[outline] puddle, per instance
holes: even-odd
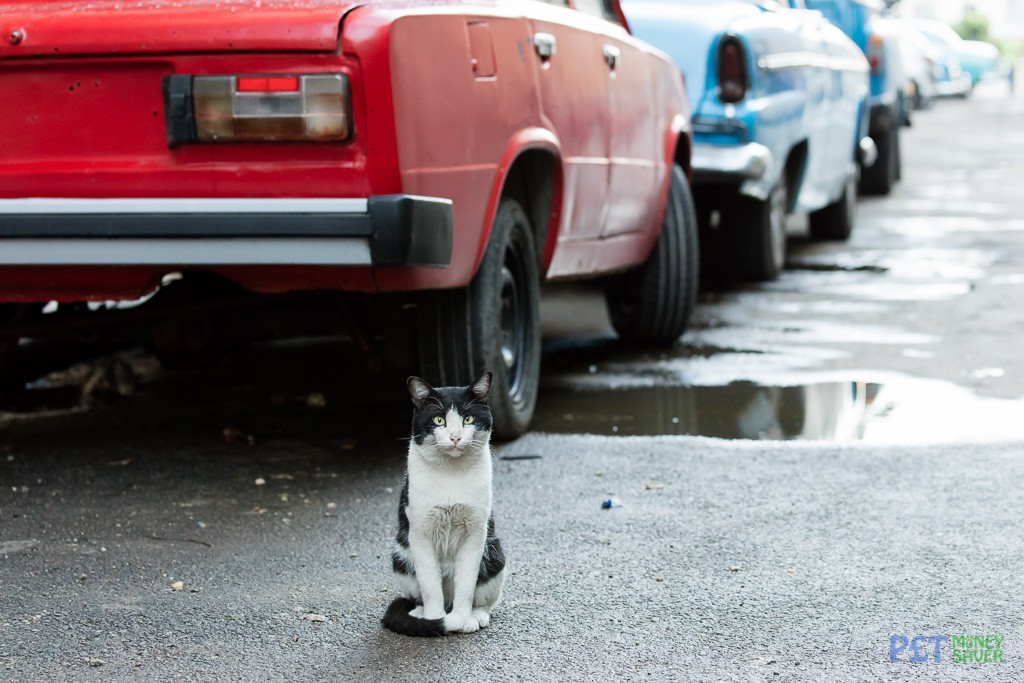
[[[627,436],[634,435],[694,435],[727,439],[859,441],[894,443],[916,443],[1012,439],[1024,437],[1024,400],[983,398],[962,387],[942,381],[893,376],[867,381],[818,376],[799,382],[774,384],[740,380],[718,385],[668,385],[571,388],[566,384],[544,387],[532,428],[537,431]]]
[[[793,258],[787,265],[788,270],[778,281],[766,284],[762,290],[795,293],[815,292],[817,296],[828,295],[827,300],[847,298],[863,302],[931,301],[947,300],[968,294],[976,282],[987,278],[990,268],[1000,258],[996,252],[969,249],[962,250],[907,247],[898,249],[868,250],[838,254],[808,254]]]
[[[856,439],[861,417],[877,394],[878,385],[853,382],[831,382],[789,387],[762,386],[745,380],[719,386],[657,386],[616,390],[562,391],[543,391],[532,428],[538,431],[625,435],[698,435],[731,439]]]
[[[888,268],[880,265],[866,264],[852,264],[848,265],[834,261],[830,262],[818,262],[810,260],[804,260],[802,261],[791,261],[786,263],[786,268],[791,271],[799,270],[821,272],[855,272],[888,273]]]
[[[874,218],[875,224],[890,232],[901,235],[909,240],[938,239],[954,233],[975,233],[1018,232],[1024,230],[1024,220],[1018,218],[1008,217],[993,218],[989,217],[982,218],[969,215],[957,215],[937,216],[933,215],[915,216],[899,216],[883,215]]]
[[[955,198],[944,199],[924,198],[905,198],[900,199],[900,211],[907,213],[921,213],[928,216],[957,215],[992,217],[1005,215],[1006,207],[1004,203],[986,202],[964,198],[959,199]]]

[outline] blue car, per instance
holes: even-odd
[[[999,58],[998,48],[991,44],[979,41],[964,40],[950,27],[937,21],[915,20],[910,24],[923,34],[939,50],[943,57],[942,63],[941,94],[966,98],[987,73],[997,70]]]
[[[879,154],[877,163],[862,168],[860,191],[865,194],[885,195],[890,192],[902,174],[900,142],[900,128],[910,124],[910,103],[906,93],[906,76],[902,62],[900,43],[903,30],[899,22],[889,15],[888,6],[892,3],[882,0],[804,0],[807,8],[822,12],[824,16],[845,32],[867,56],[870,66],[869,132]]]
[[[778,277],[785,264],[787,215],[794,212],[808,213],[811,235],[825,239],[847,239],[853,227],[859,160],[871,161],[875,150],[867,134],[868,61],[855,44],[819,13],[759,0],[624,0],[623,8],[633,33],[669,54],[683,72],[692,110],[694,191],[701,225],[702,269],[706,279],[772,280]]]

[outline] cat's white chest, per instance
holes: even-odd
[[[410,484],[408,513],[411,521],[417,519],[425,528],[430,527],[440,530],[456,530],[486,523],[490,514],[491,502],[490,477],[478,476],[463,476],[461,477],[448,477],[435,481],[431,478]]]
[[[464,505],[437,506],[428,510],[421,520],[422,531],[431,544],[440,563],[445,569],[453,563],[457,552],[470,534],[481,527],[479,511]]]
[[[409,498],[406,510],[411,528],[432,546],[436,557],[446,565],[468,537],[483,538],[491,511],[491,481],[490,460],[487,456],[458,468],[438,468],[410,456],[409,467]]]

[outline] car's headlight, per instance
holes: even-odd
[[[344,141],[352,134],[348,80],[343,74],[309,74],[287,75],[263,75],[171,76],[165,79],[164,87],[169,145],[174,146],[190,142],[212,143],[219,142],[283,141]]]

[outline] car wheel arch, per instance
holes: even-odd
[[[692,139],[689,129],[684,129],[677,132],[674,143],[672,157],[672,161],[680,166],[688,181],[692,183]]]
[[[787,156],[783,169],[788,193],[787,202],[787,213],[795,212],[796,203],[805,175],[809,153],[809,142],[805,139],[794,145]]]
[[[476,264],[478,270],[490,235],[489,231],[502,200],[507,197],[515,199],[523,208],[530,222],[537,251],[538,264],[542,277],[550,263],[557,240],[562,206],[563,186],[562,157],[557,137],[545,129],[523,130],[510,141],[502,158],[489,199],[484,230],[481,235]]]

